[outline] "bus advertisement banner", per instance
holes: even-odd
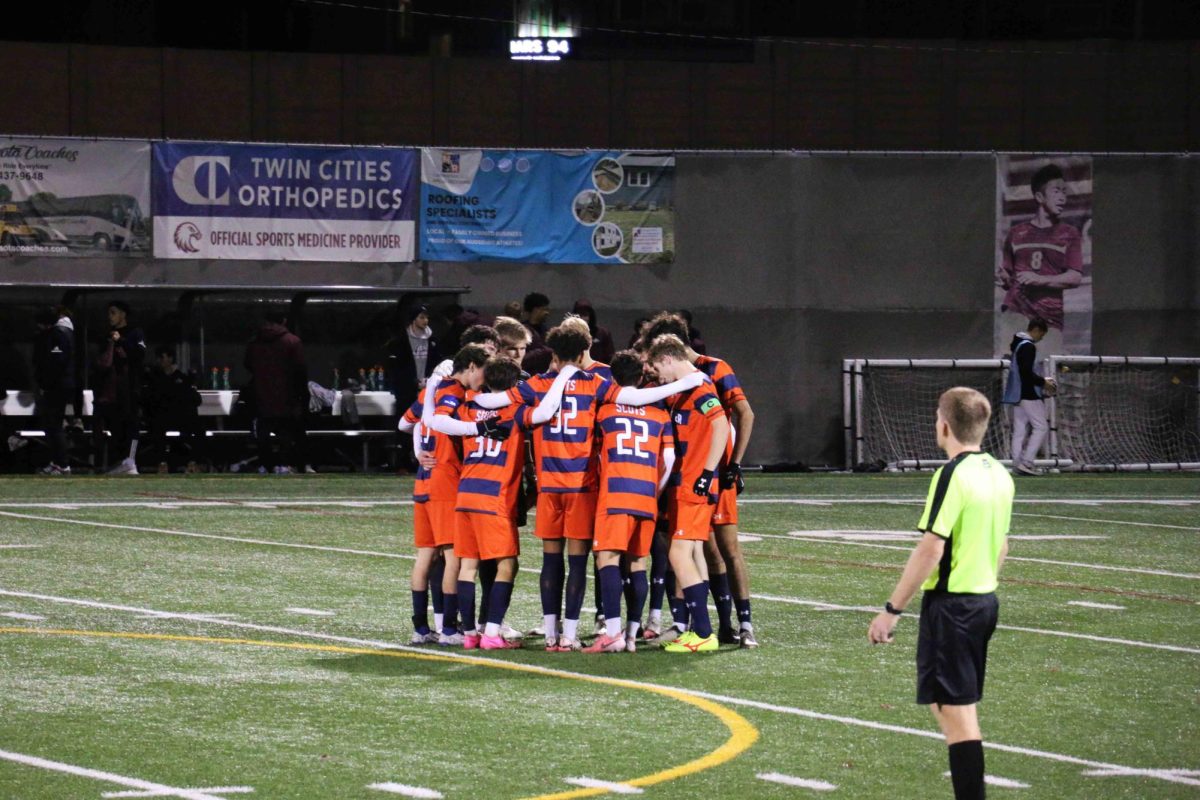
[[[0,254],[46,256],[146,256],[150,248],[150,225],[144,214],[150,209],[150,143],[146,141],[103,141],[0,137]]]
[[[460,261],[504,261],[546,263],[668,263],[674,258],[673,184],[676,158],[671,153],[503,151],[423,148],[422,153],[422,197],[421,258],[429,260]]]
[[[153,149],[152,186],[154,216],[154,256],[173,259],[233,259],[368,262],[409,262],[415,259],[418,159],[416,150],[374,147],[280,146],[217,143],[154,142]]]

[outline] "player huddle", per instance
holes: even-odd
[[[592,342],[586,321],[571,314],[545,336],[553,357],[549,372],[525,376],[518,365],[530,333],[518,321],[500,316],[493,325],[468,328],[459,352],[437,370],[399,425],[412,432],[420,466],[414,491],[417,558],[412,575],[414,642],[487,649],[521,647],[521,634],[505,622],[518,570],[519,530],[531,506],[537,508],[533,533],[542,545],[540,588],[546,652],[635,652],[639,638],[675,653],[713,652],[722,642],[755,648],[746,566],[737,539],[737,496],[744,488],[740,466],[751,432],[754,416],[732,368],[724,361],[692,352],[685,320],[665,311],[652,319],[634,349],[618,352],[609,365],[594,361],[589,354]],[[598,607],[596,639],[586,648],[581,640],[580,619],[593,557]],[[664,629],[661,606],[668,595],[673,623]],[[719,621],[714,631],[708,608],[708,595],[714,598]],[[648,600],[650,610],[645,628],[641,624]],[[433,626],[427,612],[432,598]]]

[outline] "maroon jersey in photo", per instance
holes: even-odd
[[[1016,276],[1022,272],[1031,272],[1041,275],[1061,275],[1070,270],[1082,272],[1082,242],[1079,230],[1070,224],[1060,222],[1044,229],[1028,221],[1013,226],[1004,243],[1002,270],[1007,289],[1002,308],[1022,314],[1028,318],[1041,317],[1053,328],[1063,329],[1063,289],[1018,284]]]

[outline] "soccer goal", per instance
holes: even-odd
[[[1056,377],[1059,393],[1048,401],[1051,425],[1049,440],[1050,455],[1069,457],[1084,470],[1095,471],[1128,471],[1200,469],[1200,358],[1050,356],[1047,374]]]
[[[846,457],[846,468],[881,465],[889,469],[921,469],[935,467],[945,463],[945,456],[936,446],[934,427],[937,400],[943,391],[954,386],[967,386],[978,390],[991,401],[994,411],[982,448],[1008,464],[1010,459],[1011,413],[1001,400],[1009,366],[1009,359],[850,359],[843,362],[843,405]],[[1070,458],[1050,456],[1048,442],[1035,465],[1043,467],[1070,467]]]

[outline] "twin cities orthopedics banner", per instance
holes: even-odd
[[[144,255],[149,248],[149,226],[144,214],[150,210],[149,142],[0,138],[0,253],[63,256]]]
[[[673,189],[675,160],[672,154],[605,152],[584,153],[439,149],[422,149],[421,257],[426,260],[567,263],[654,263],[674,261]]]
[[[416,150],[389,148],[249,145],[239,144],[154,142],[153,150],[154,255],[161,258],[297,260],[362,262],[413,261],[415,253],[418,165]]]
[[[1054,354],[1086,355],[1091,353],[1092,315],[1092,267],[1093,157],[1068,155],[1056,156],[1002,155],[997,158],[994,354],[1007,356],[1014,333],[1025,330],[1030,319],[1042,318],[1050,330],[1038,347],[1039,356]]]

